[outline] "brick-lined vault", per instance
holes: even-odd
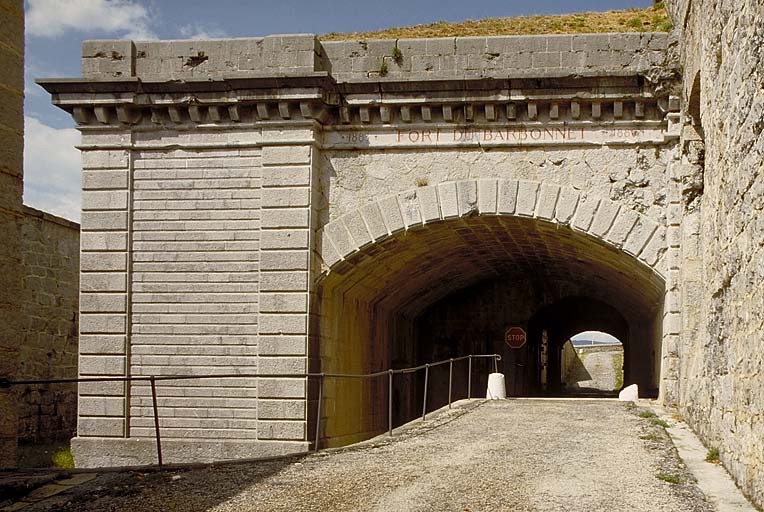
[[[559,391],[559,353],[565,340],[584,329],[608,331],[624,340],[626,347],[626,384],[637,383],[643,396],[657,396],[660,376],[664,283],[662,265],[663,229],[650,219],[607,200],[551,184],[520,180],[469,180],[416,188],[379,200],[330,222],[320,233],[322,258],[326,269],[317,292],[319,323],[320,368],[325,372],[373,372],[392,366],[406,367],[474,353],[500,353],[510,395],[525,395]],[[343,444],[387,429],[386,380],[365,385],[331,378],[325,388],[326,405],[325,434],[327,444]],[[400,377],[394,390],[395,418],[403,422],[421,413],[422,375]],[[529,343],[521,349],[510,349],[503,342],[503,331],[512,324],[528,330]],[[550,335],[550,371],[549,386],[541,386],[540,339],[542,330]],[[434,373],[428,407],[441,406],[447,396],[445,376]],[[455,397],[466,396],[466,364],[457,368]],[[484,381],[477,377],[473,389],[476,394],[484,392]]]

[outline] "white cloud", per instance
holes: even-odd
[[[25,116],[24,161],[24,202],[32,207],[79,222],[80,216],[80,171],[81,165],[80,152],[75,147],[80,141],[79,132],[73,128],[58,129],[46,125],[34,117]]]
[[[206,27],[201,24],[196,23],[185,25],[179,28],[180,35],[184,38],[199,40],[208,39],[223,38],[227,36],[225,32],[219,29]]]
[[[132,39],[157,39],[150,27],[150,15],[145,7],[132,0],[27,0],[26,30],[29,35],[43,37],[57,37],[68,31],[119,33],[121,37]]]

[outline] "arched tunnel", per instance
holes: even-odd
[[[503,356],[498,369],[505,374],[508,396],[537,396],[559,392],[559,351],[567,338],[584,330],[600,330],[612,334],[624,343],[624,384],[638,383],[642,395],[657,395],[660,372],[663,280],[654,270],[622,250],[588,234],[557,223],[526,217],[503,215],[475,215],[419,225],[368,245],[333,266],[317,289],[312,366],[315,371],[361,373],[408,367],[467,354],[497,353]],[[387,430],[387,376],[375,380],[325,379],[321,436],[326,446],[345,445]],[[409,375],[396,375],[393,388],[394,422],[395,426],[421,415],[424,374],[420,372]],[[427,410],[444,406],[448,397],[448,365],[431,370]],[[492,364],[485,361],[473,365],[472,396],[484,395]],[[453,398],[467,397],[467,364],[454,364]],[[527,342],[522,348],[511,348],[504,343],[504,331],[510,326],[519,326],[527,332]],[[542,354],[542,339],[548,346],[548,353]]]

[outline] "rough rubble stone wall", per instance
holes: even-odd
[[[33,379],[73,378],[77,376],[79,272],[79,225],[25,206],[24,211],[23,237],[24,293],[20,302],[25,327],[20,346],[20,358],[16,378]],[[54,384],[43,386],[31,386],[17,389],[19,404],[19,437],[21,441],[43,442],[69,439],[75,431],[77,406],[76,386],[69,384]]]
[[[759,0],[724,2],[694,0],[668,2],[676,23],[681,31],[684,78],[686,128],[682,139],[684,179],[700,172],[703,184],[701,200],[686,201],[683,229],[684,260],[687,266],[702,269],[702,283],[688,275],[683,283],[684,325],[692,328],[683,337],[681,352],[680,408],[683,414],[709,447],[719,448],[721,460],[744,490],[758,506],[764,506],[764,323],[764,101],[762,90],[764,62],[764,4]]]
[[[0,244],[0,258],[3,270],[0,276],[0,378],[14,377],[17,369],[19,340],[22,330],[22,310],[18,299],[22,294],[21,232],[23,223],[22,194],[23,165],[23,45],[24,37],[23,4],[22,0],[10,0],[0,3],[0,135],[2,142],[0,146]],[[16,466],[17,413],[13,398],[9,392],[0,390],[0,468]]]

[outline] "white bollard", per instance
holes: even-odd
[[[636,402],[638,399],[638,384],[633,384],[626,387],[621,390],[619,394],[619,401],[629,401]]]
[[[506,397],[505,378],[503,373],[491,373],[488,379],[487,394],[486,398],[491,400],[498,399],[505,399]]]

